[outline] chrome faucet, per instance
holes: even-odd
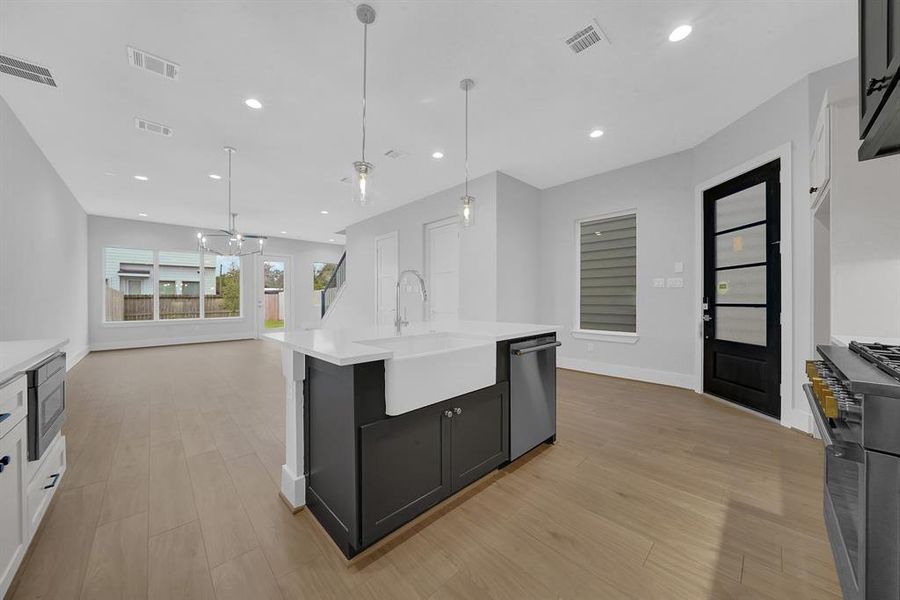
[[[427,294],[424,279],[418,271],[414,270],[403,270],[398,277],[396,287],[396,296],[395,319],[394,323],[396,333],[399,337],[403,326],[409,325],[409,321],[405,317],[401,319],[400,310],[400,297],[401,285],[406,275],[412,275],[416,277],[419,283],[420,293],[423,305],[423,316],[425,313],[425,304],[427,300]]]

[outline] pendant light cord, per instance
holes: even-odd
[[[465,93],[465,195],[468,199],[469,194],[468,189],[469,161],[468,150],[468,95],[469,91],[468,86],[466,86]]]
[[[367,34],[368,24],[364,24],[364,49],[363,72],[363,87],[362,110],[362,162],[365,162],[366,136],[366,118],[367,96]]]
[[[228,152],[228,213],[227,217],[228,229],[232,234],[234,231],[234,223],[232,213],[232,157],[233,153],[230,149]]]

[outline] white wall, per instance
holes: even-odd
[[[831,234],[832,334],[844,338],[876,337],[900,339],[900,156],[891,156],[863,162],[857,162],[856,152],[858,144],[858,102],[855,98],[832,105],[832,151],[835,155],[832,171],[831,198]]]
[[[541,249],[540,190],[530,185],[503,173],[497,173],[497,268],[498,296],[497,319],[501,321],[531,323],[540,321],[539,300],[540,288],[551,283],[551,277],[541,276],[540,261]]]
[[[560,365],[589,371],[690,387],[693,369],[694,314],[692,284],[696,275],[696,265],[692,264],[694,241],[692,157],[690,151],[672,155],[546,189],[541,194],[540,219],[542,231],[540,270],[542,274],[540,320],[560,325],[562,346],[558,352]],[[576,323],[576,220],[636,208],[638,228],[637,249],[637,326],[638,342],[632,343],[575,339],[570,334]],[[653,288],[652,279],[678,276],[684,279],[684,288]],[[675,275],[674,262],[684,262],[684,273]]]
[[[196,228],[96,216],[89,216],[88,221],[88,255],[90,344],[93,349],[102,349],[249,338],[257,336],[257,296],[262,275],[254,257],[245,257],[242,261],[242,316],[238,318],[183,321],[104,323],[102,302],[104,286],[103,251],[104,247],[119,247],[158,250],[187,251],[196,250]],[[293,309],[294,326],[311,326],[318,322],[320,308],[312,306],[312,263],[316,261],[325,262],[337,262],[343,250],[341,246],[283,239],[269,239],[265,253],[272,255],[285,255],[291,258],[291,272],[288,276],[293,292],[291,302]]]
[[[71,341],[66,348],[70,366],[84,355],[88,350],[87,287],[87,217],[85,212],[4,100],[0,97],[0,340],[67,337]]]
[[[331,328],[366,326],[374,325],[376,319],[375,290],[375,237],[394,231],[398,231],[398,270],[415,269],[425,275],[424,229],[426,224],[457,215],[463,188],[461,184],[350,226],[346,229],[347,267],[347,285],[325,326]],[[497,173],[491,173],[469,182],[469,191],[476,199],[476,220],[472,228],[460,229],[460,319],[495,320],[497,316]],[[422,320],[421,303],[416,296],[407,294],[403,296],[410,320]]]

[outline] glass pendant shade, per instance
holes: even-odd
[[[370,183],[372,171],[375,169],[373,164],[363,161],[358,161],[354,163],[354,174],[351,180],[354,201],[361,206],[367,206],[371,201],[371,190]]]
[[[461,197],[460,212],[460,222],[463,227],[469,227],[473,225],[475,220],[475,199],[473,196],[465,195]]]

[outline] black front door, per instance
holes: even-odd
[[[780,162],[776,160],[704,191],[704,391],[780,419],[781,301],[780,278]]]

